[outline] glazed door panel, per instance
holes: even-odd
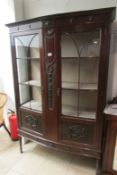
[[[40,113],[42,113],[42,89],[41,70],[41,57],[40,50],[42,43],[41,32],[36,32],[34,33],[26,34],[22,34],[14,37],[14,41],[16,57],[16,64],[18,75],[18,79],[19,99],[19,105],[23,108],[36,111]]]
[[[65,115],[80,118],[86,118],[94,120],[96,119],[97,96],[98,86],[99,60],[100,62],[100,30],[98,29],[99,30],[94,30],[90,32],[80,32],[74,31],[74,33],[72,32],[62,32],[61,39],[61,60],[62,64],[61,73],[62,71],[61,80],[61,85],[62,95],[61,99],[62,103],[61,106],[61,110],[62,116]]]
[[[60,40],[61,74],[61,111],[60,118],[61,122],[60,131],[60,136],[62,140],[70,141],[75,142],[82,144],[89,144],[94,145],[95,141],[96,130],[97,114],[98,99],[99,75],[99,66],[101,57],[100,53],[101,43],[101,28],[99,27],[95,28],[91,28],[87,30],[78,30],[78,25],[77,27],[73,27],[60,29]]]

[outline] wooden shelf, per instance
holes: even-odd
[[[62,113],[63,115],[77,117],[89,119],[96,119],[96,112],[90,111],[85,111],[85,110],[81,112],[79,112],[77,107],[68,105],[62,105]]]
[[[35,80],[29,80],[31,81],[22,82],[19,84],[25,85],[34,86],[41,87],[41,83],[39,81]]]
[[[29,109],[38,111],[42,111],[42,105],[39,101],[33,100],[32,100],[28,102],[23,104],[23,105],[20,106],[22,107],[29,108]]]
[[[62,105],[62,114],[64,115],[77,117],[78,116],[78,112],[76,107],[68,105]]]
[[[16,59],[29,60],[40,60],[40,58],[36,57],[38,58],[34,57],[17,57]]]
[[[98,88],[96,82],[95,84],[87,83],[80,83],[80,89],[83,90],[97,90]]]
[[[91,59],[91,60],[95,59],[99,59],[101,57],[95,57],[89,56],[91,57],[61,57],[63,60],[72,59],[70,60],[74,59],[72,60],[83,59]]]
[[[82,111],[81,113],[80,111],[78,116],[81,118],[94,119],[96,119],[96,112],[93,112],[89,111],[91,112],[86,111]]]
[[[62,88],[65,89],[78,89],[78,83],[76,82],[62,82]]]
[[[83,90],[97,90],[97,88],[98,88],[96,83],[94,84],[89,83],[85,83],[71,82],[62,82],[62,87],[63,89],[67,89],[78,90],[78,89]]]

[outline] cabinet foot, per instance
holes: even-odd
[[[102,161],[103,160],[100,159],[96,160],[96,175],[102,175]]]
[[[22,138],[23,137],[19,136],[19,140],[20,148],[20,153],[23,153],[23,149]]]

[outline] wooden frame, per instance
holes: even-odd
[[[117,134],[117,118],[116,118],[117,116],[111,115],[107,114],[109,115],[105,115],[106,121],[107,132],[106,136],[105,149],[103,161],[103,172],[110,175],[117,175],[117,170],[114,170],[113,168],[114,154],[115,150],[115,146]]]

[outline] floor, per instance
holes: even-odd
[[[19,145],[18,141],[14,142],[12,141],[4,130],[4,129],[0,128],[0,175],[94,175],[96,174],[95,167],[95,160],[90,158],[75,156],[77,155],[72,155],[70,154],[57,151],[40,146],[37,144],[33,142],[24,145],[24,152],[22,155],[19,150]]]

